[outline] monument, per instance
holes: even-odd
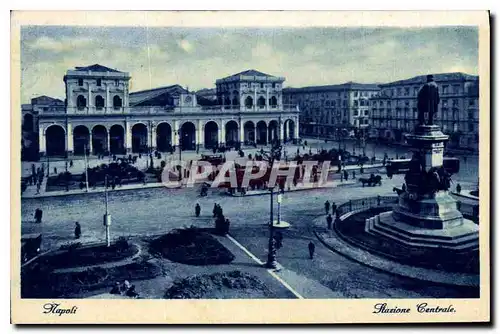
[[[472,220],[465,219],[457,207],[457,202],[449,193],[451,174],[458,172],[458,164],[453,171],[443,165],[444,144],[449,140],[447,135],[443,134],[438,126],[433,124],[433,117],[437,113],[439,101],[438,87],[430,74],[426,83],[420,90],[418,96],[418,124],[412,133],[406,136],[408,142],[413,153],[408,170],[405,175],[405,185],[399,193],[398,204],[390,211],[379,214],[366,220],[365,231],[389,242],[397,242],[420,248],[443,248],[463,252],[474,250],[479,248],[478,227]]]

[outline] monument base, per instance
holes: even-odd
[[[395,220],[402,221],[414,226],[429,229],[444,229],[456,226],[461,225],[463,221],[463,216],[457,207],[457,201],[450,195],[448,191],[440,191],[432,195],[424,196],[418,200],[412,200],[409,193],[405,192],[399,196],[399,203],[393,210],[393,216]]]
[[[430,249],[442,248],[452,250],[459,252],[467,252],[479,249],[479,230],[478,225],[471,221],[463,218],[460,224],[442,229],[427,229],[412,225],[395,219],[391,210],[377,215],[366,220],[365,227],[365,232],[389,241],[396,242],[410,246],[419,248]]]

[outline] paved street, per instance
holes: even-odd
[[[378,272],[333,253],[318,242],[311,233],[311,221],[324,212],[323,205],[326,200],[341,203],[351,199],[380,195],[391,195],[393,186],[400,186],[403,178],[400,174],[390,179],[384,178],[382,187],[345,186],[337,189],[319,189],[302,192],[288,193],[284,196],[282,207],[282,219],[292,224],[292,228],[285,233],[284,247],[279,252],[279,260],[286,269],[318,282],[332,290],[336,294],[347,297],[417,297],[458,296],[460,292],[454,289],[428,285]],[[130,191],[110,192],[108,208],[113,220],[111,231],[113,237],[133,235],[162,234],[174,228],[190,226],[208,227],[213,226],[212,209],[215,201],[223,206],[224,214],[231,220],[231,233],[241,244],[263,261],[266,259],[268,230],[264,225],[268,219],[269,211],[269,196],[233,197],[222,195],[220,190],[211,190],[208,197],[199,197],[199,190],[195,188],[176,189],[156,188]],[[44,237],[43,247],[47,249],[73,240],[74,221],[79,221],[82,226],[82,242],[104,240],[105,232],[102,223],[102,216],[104,212],[104,194],[83,194],[54,198],[22,199],[22,228],[25,233],[35,228],[42,229]],[[32,222],[34,210],[39,206],[44,212],[43,223],[40,227]],[[311,239],[315,239],[317,256],[313,261],[308,259],[307,244]],[[202,208],[201,218],[194,217],[194,205],[197,201]],[[322,296],[308,296],[318,298]]]

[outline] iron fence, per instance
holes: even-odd
[[[340,216],[348,213],[354,211],[367,209],[379,207],[385,207],[397,204],[398,202],[398,196],[374,196],[376,197],[371,197],[353,200],[349,200],[349,201],[342,204],[337,207]],[[479,204],[473,204],[465,202],[457,201],[457,209],[462,213],[465,218],[472,220],[477,223],[479,222]]]

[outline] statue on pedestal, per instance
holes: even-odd
[[[423,85],[418,94],[417,100],[418,100],[417,106],[418,110],[418,120],[420,125],[433,125],[433,116],[437,113],[440,100],[438,87],[432,75],[427,75],[427,83]],[[427,124],[425,121],[425,115],[427,113],[428,117]]]

